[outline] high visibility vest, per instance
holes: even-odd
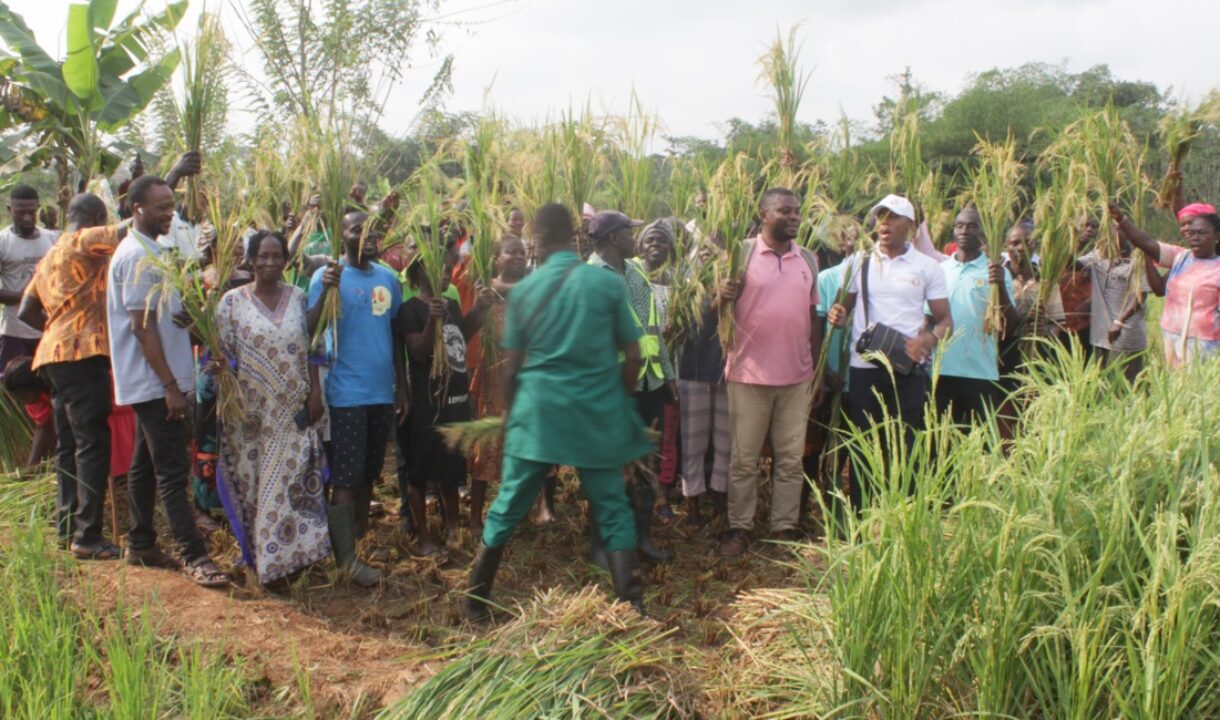
[[[649,316],[647,325],[643,324],[633,308],[629,308],[636,324],[642,330],[642,336],[639,342],[641,357],[641,368],[639,378],[644,379],[650,374],[658,380],[664,380],[664,372],[661,360],[662,339],[657,299],[651,282],[639,261],[630,260],[626,263],[643,279],[649,289]]]
[[[628,308],[635,323],[642,333],[639,343],[641,358],[640,380],[644,380],[651,373],[657,380],[664,380],[664,370],[661,361],[661,333],[659,313],[655,294],[651,282],[639,261],[632,259],[625,262],[627,269],[636,271],[646,283],[649,289],[650,306],[647,326],[643,323],[629,301]],[[619,363],[625,362],[625,355],[619,352]]]

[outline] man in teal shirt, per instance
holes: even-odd
[[[542,265],[511,292],[502,343],[507,352],[505,386],[507,413],[502,483],[485,521],[483,540],[471,574],[465,612],[472,621],[485,620],[489,614],[487,602],[506,543],[532,505],[552,465],[575,466],[607,550],[613,584],[618,597],[643,612],[643,586],[637,572],[636,526],[626,495],[623,466],[648,455],[653,450],[631,396],[640,370],[639,329],[632,316],[623,283],[614,275],[582,263],[573,248],[574,228],[568,209],[552,203],[540,209],[533,224]]]
[[[1002,330],[987,335],[984,322],[992,285],[998,286],[1000,306],[1007,327],[1016,327],[1020,320],[1012,300],[1012,281],[1010,273],[998,263],[991,263],[982,252],[984,240],[977,211],[969,206],[957,215],[954,226],[955,254],[941,263],[949,295],[949,303],[955,331],[943,345],[937,364],[939,374],[935,387],[935,396],[939,413],[949,412],[956,424],[968,425],[983,417],[989,408],[1000,405],[998,354],[998,340]]]

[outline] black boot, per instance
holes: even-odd
[[[655,492],[650,482],[638,478],[633,484],[630,498],[635,518],[637,533],[639,553],[645,561],[654,564],[670,563],[674,559],[672,554],[657,547],[653,544],[651,531],[655,510]]]
[[[608,553],[611,577],[615,592],[619,600],[630,603],[642,615],[646,615],[644,607],[644,591],[642,579],[639,572],[637,555],[632,551],[616,551]]]
[[[599,527],[593,514],[589,512],[588,517],[591,551],[591,561],[605,571],[610,572],[610,567],[606,552],[600,536]]]
[[[330,537],[337,566],[348,571],[352,582],[361,587],[370,587],[379,583],[383,577],[380,571],[361,562],[356,553],[356,540],[354,532],[353,504],[327,507]]]
[[[490,618],[491,611],[488,605],[493,584],[505,547],[491,548],[481,545],[474,562],[468,584],[468,595],[464,601],[464,616],[471,622],[484,622]]]
[[[371,485],[365,485],[354,489],[354,537],[358,541],[364,537],[368,532],[370,520],[369,513],[372,499],[373,489]]]

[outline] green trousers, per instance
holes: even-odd
[[[502,481],[498,493],[488,511],[484,527],[483,542],[486,547],[497,548],[508,542],[516,527],[529,512],[553,465],[504,455]],[[606,550],[610,552],[634,550],[636,546],[636,528],[633,513],[627,498],[623,473],[620,468],[604,469],[578,468],[582,491],[588,500]]]

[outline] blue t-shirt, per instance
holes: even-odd
[[[817,316],[826,320],[830,308],[837,300],[847,269],[845,265],[841,264],[818,272],[817,289],[818,301],[816,307]],[[842,328],[833,328],[827,320],[824,326],[824,339],[829,345],[827,357],[827,369],[834,374],[843,375],[844,371],[842,360],[850,333]]]
[[[953,257],[940,263],[945,277],[954,329],[948,341],[944,343],[939,368],[939,375],[993,381],[999,380],[997,336],[985,334],[984,319],[991,291],[988,274],[989,261],[985,254],[964,264]],[[1012,281],[1010,273],[1005,269],[1005,282],[1008,294],[1012,297]]]
[[[395,375],[393,363],[393,324],[402,302],[399,282],[391,270],[372,263],[366,271],[344,265],[340,281],[341,310],[337,325],[337,341],[334,327],[327,331],[329,369],[326,380],[326,396],[328,405],[335,407],[350,407],[394,403]],[[310,281],[308,305],[312,309],[322,298],[324,267],[316,270]]]

